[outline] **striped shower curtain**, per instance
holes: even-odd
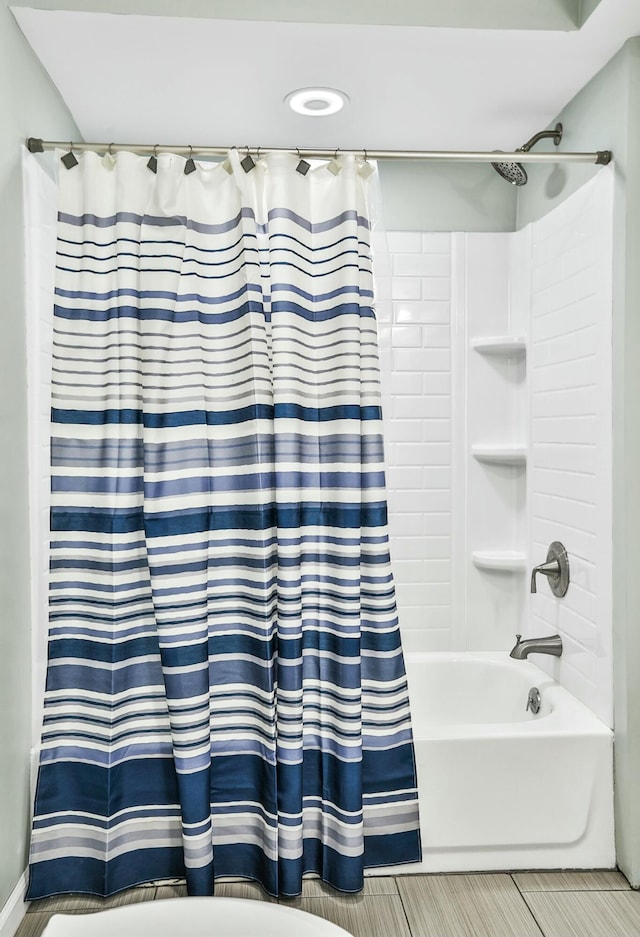
[[[367,181],[361,160],[346,155],[337,174],[321,164],[302,176],[290,154],[269,155],[246,173],[233,152],[225,165],[201,164],[190,175],[178,156],[161,155],[156,174],[134,154],[100,157],[88,152],[73,170],[60,169],[52,419],[52,481],[49,663],[30,862],[29,899],[68,891],[108,895],[138,883],[186,877],[190,895],[212,894],[214,878],[233,875],[259,881],[271,895],[300,893],[302,874],[311,871],[345,892],[362,888],[363,869],[420,859],[415,769],[406,682],[388,551],[376,331],[373,309]]]

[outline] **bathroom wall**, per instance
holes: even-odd
[[[545,561],[548,544],[559,539],[569,552],[570,586],[565,598],[554,597],[544,576],[538,576],[538,592],[530,597],[530,617],[524,632],[525,637],[560,632],[564,643],[561,659],[538,657],[535,661],[594,711],[608,726],[613,727],[612,659],[611,398],[612,260],[612,200],[613,170],[609,167],[537,222],[513,236],[530,244],[525,269],[512,269],[513,278],[528,275],[531,281],[530,305],[529,378],[530,407],[528,475],[531,518],[529,540],[530,566]]]
[[[640,172],[640,38],[633,38],[557,116],[566,125],[563,146],[572,149],[612,148],[614,154],[613,265],[613,524],[613,585],[616,837],[618,863],[634,887],[640,887],[640,801],[637,795],[637,779],[640,775],[640,578],[637,571],[640,567],[640,485],[640,421],[637,414],[640,397],[640,316]],[[574,165],[564,168],[561,175],[539,167],[532,167],[529,184],[519,194],[518,222],[520,226],[541,216],[556,202],[565,198],[598,170],[593,167]]]
[[[516,226],[517,194],[514,187],[507,185],[489,165],[480,163],[421,163],[417,161],[380,161],[379,166],[380,185],[382,191],[384,224],[388,231],[474,232],[513,231]]]
[[[0,489],[0,514],[3,535],[0,542],[0,709],[3,725],[0,758],[0,838],[0,909],[20,879],[25,867],[29,816],[29,759],[31,703],[31,668],[29,594],[30,583],[27,488],[26,366],[23,276],[22,187],[20,168],[21,142],[34,132],[53,139],[68,139],[78,133],[67,110],[20,33],[4,1],[0,5],[0,228],[0,254],[2,261],[3,311],[3,337],[0,346],[0,451],[2,482]]]

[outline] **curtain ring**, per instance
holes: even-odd
[[[153,149],[153,152],[149,159],[147,163],[147,168],[155,174],[157,173],[158,165],[157,154],[158,144],[156,144]]]
[[[248,144],[246,147],[247,153],[243,160],[241,160],[240,164],[246,174],[250,172],[255,168],[255,162],[251,156]]]
[[[298,163],[295,170],[303,176],[306,176],[310,168],[310,163],[301,156],[299,148],[296,148],[298,159]]]
[[[184,168],[184,174],[189,175],[196,171],[196,166],[194,161],[192,157],[193,147],[189,144],[189,155],[186,161]]]
[[[327,164],[327,168],[335,177],[339,174],[341,170],[341,165],[338,161],[338,154],[340,148],[336,148],[335,150],[333,159]]]
[[[112,157],[113,155],[113,142],[110,142],[108,148],[108,155]]]
[[[78,161],[73,152],[73,143],[74,142],[70,141],[69,148],[69,152],[60,159],[67,169],[71,169],[78,165]]]
[[[222,161],[222,167],[229,175],[233,175],[233,169],[231,161],[231,153],[237,153],[237,148],[234,144],[230,149],[227,158]]]

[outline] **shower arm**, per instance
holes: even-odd
[[[555,145],[558,146],[562,139],[563,127],[561,123],[558,123],[554,129],[542,131],[537,133],[518,150],[518,152],[527,152],[542,139],[553,139]],[[520,157],[520,161],[522,162],[522,157]]]
[[[289,153],[301,157],[332,160],[338,155],[350,153],[366,160],[407,160],[485,162],[495,162],[496,151],[439,151],[364,149],[347,150],[335,149],[310,149],[278,147],[243,147],[131,144],[48,141],[30,136],[26,141],[26,148],[33,153],[55,150],[78,152],[114,153],[124,151],[145,155],[168,153],[187,156],[226,157],[231,149],[263,155],[271,153]],[[606,165],[611,162],[613,155],[609,149],[591,152],[553,152],[531,153],[526,149],[543,137],[556,136],[556,131],[544,131],[534,136],[521,150],[510,152],[500,152],[500,159],[537,163],[579,162]]]

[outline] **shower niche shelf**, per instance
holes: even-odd
[[[526,338],[522,336],[492,336],[472,339],[471,344],[476,351],[481,354],[499,357],[517,357],[526,355]]]
[[[522,466],[526,465],[526,447],[523,445],[486,445],[478,444],[471,447],[471,451],[474,458],[480,462],[502,465],[515,466]]]
[[[471,558],[473,563],[477,568],[486,570],[506,572],[519,572],[524,571],[527,567],[527,559],[525,554],[517,551],[483,550],[479,550],[471,552]]]

